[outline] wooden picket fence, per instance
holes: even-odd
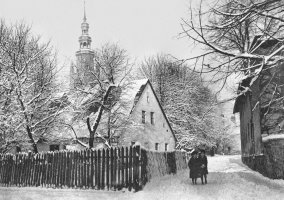
[[[119,190],[123,188],[133,189],[138,192],[152,177],[173,173],[186,167],[185,155],[180,152],[152,152],[142,149],[138,146],[134,147],[125,147],[97,150],[67,151],[48,152],[35,154],[0,154],[0,185],[5,186],[18,186],[22,187],[29,186],[37,186],[59,188],[86,188],[102,190]]]
[[[18,186],[39,186],[63,188],[82,188],[105,189],[118,190],[124,188],[139,190],[141,187],[141,166],[142,162],[139,161],[140,153],[140,149],[138,145],[137,147],[126,147],[96,150],[70,151],[50,152],[34,154],[24,154],[10,155],[4,154],[0,155],[0,182],[2,185],[9,186],[13,185]]]

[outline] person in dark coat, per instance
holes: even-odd
[[[195,151],[194,151],[191,153],[191,157],[188,163],[188,166],[190,170],[190,178],[192,179],[192,183],[195,184],[196,184],[197,178],[200,177],[201,177],[200,170],[200,166],[201,168],[200,162],[198,157],[198,153]]]
[[[201,180],[203,185],[203,176],[205,179],[205,184],[207,184],[207,179],[208,169],[207,165],[208,167],[208,163],[207,156],[205,154],[205,150],[201,150],[200,152],[199,159],[198,157],[201,167]]]

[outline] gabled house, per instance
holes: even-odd
[[[129,118],[131,121],[131,125],[126,128],[127,129],[122,130],[119,142],[119,145],[125,145],[138,144],[147,149],[154,151],[174,151],[176,143],[176,138],[169,122],[165,113],[149,80],[147,79],[140,80],[133,81],[128,88],[122,92],[122,97],[128,99],[130,103],[129,104],[125,111],[129,114]]]
[[[273,68],[265,65],[260,73],[253,71],[241,81],[238,91],[239,95],[236,99],[233,112],[241,114],[240,115],[241,149],[243,162],[253,169],[271,178],[284,178],[284,161],[283,157],[284,153],[284,106],[283,102],[284,94],[284,64],[278,61],[278,65],[274,66]],[[280,43],[274,39],[263,41],[256,37],[252,46],[258,46],[256,53],[260,55],[267,55],[271,52],[269,51],[279,47]],[[283,56],[283,51],[278,54]]]

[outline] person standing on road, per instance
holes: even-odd
[[[201,175],[202,185],[203,183],[203,176],[205,179],[205,184],[207,184],[207,179],[208,169],[207,165],[208,167],[208,163],[207,156],[205,154],[205,150],[200,150],[199,163],[200,161],[201,169]]]
[[[188,163],[188,166],[190,170],[190,177],[192,180],[192,184],[197,184],[196,182],[198,177],[200,177],[200,162],[198,158],[198,154],[197,151],[194,151],[191,153],[191,157]]]

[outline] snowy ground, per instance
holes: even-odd
[[[0,199],[15,200],[17,199],[22,200],[38,199],[43,200],[90,200],[101,199],[105,200],[112,199],[118,200],[133,199],[137,200],[144,199],[154,200],[158,199],[181,200],[195,200],[222,199],[227,200],[234,199],[247,200],[252,199],[263,200],[270,199],[277,200],[284,199],[284,180],[271,180],[262,176],[258,173],[252,171],[242,164],[239,156],[217,156],[213,157],[209,157],[209,170],[208,185],[201,185],[199,180],[199,185],[192,185],[188,177],[188,170],[182,171],[176,175],[170,175],[157,179],[155,179],[148,183],[142,191],[136,193],[128,192],[112,192],[87,190],[57,189],[31,188],[0,188]]]

